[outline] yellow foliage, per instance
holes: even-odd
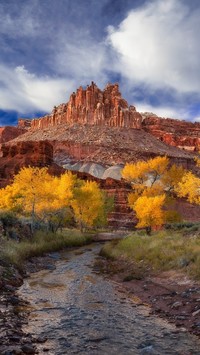
[[[181,180],[186,172],[186,171],[183,167],[179,166],[176,166],[174,163],[163,175],[161,180],[163,184],[164,185],[166,190],[170,190],[174,189],[174,188]]]
[[[169,164],[169,159],[166,157],[162,157],[158,156],[158,157],[151,159],[147,161],[148,167],[150,169],[148,169],[151,175],[153,181],[155,181],[166,172],[166,170]]]
[[[89,226],[89,227],[93,226],[94,222],[98,217],[99,213],[103,207],[104,203],[104,200],[103,195],[101,191],[96,182],[88,181],[82,183],[82,186],[79,187],[75,189],[74,194],[74,198],[71,202],[71,205],[74,211],[75,216],[81,227],[85,226]]]
[[[186,172],[181,181],[175,189],[176,192],[179,197],[186,197],[190,203],[193,203],[200,204],[200,179],[191,172]]]
[[[165,215],[162,209],[164,203],[169,205],[169,198],[164,194],[168,191],[169,192],[174,191],[174,187],[180,182],[185,172],[183,168],[175,165],[169,166],[169,159],[166,157],[157,157],[144,162],[145,161],[138,162],[135,164],[126,164],[122,172],[122,176],[132,184],[133,192],[128,195],[128,205],[135,211],[139,221],[137,227],[151,227],[154,225],[160,225],[164,223]],[[175,214],[171,214],[170,218],[178,219],[176,215]]]
[[[137,190],[143,190],[145,185],[146,186],[150,186],[154,184],[160,180],[164,173],[165,175],[169,164],[169,159],[166,157],[157,157],[144,162],[145,161],[140,161],[134,164],[126,164],[123,170],[122,171],[122,177],[128,181],[132,183],[133,188]]]
[[[144,183],[147,178],[148,170],[148,166],[147,162],[141,161],[138,162],[134,164],[131,164],[127,163],[122,171],[122,177],[126,180],[135,184],[137,183],[138,184]]]
[[[104,205],[106,205],[106,197],[101,191],[96,182],[83,182],[70,172],[67,172],[59,177],[54,177],[48,174],[47,168],[29,167],[20,170],[20,171],[14,178],[13,184],[8,186],[4,189],[0,189],[0,209],[5,210],[14,210],[26,215],[31,215],[33,221],[37,218],[44,222],[55,223],[69,219],[72,213],[72,206],[76,218],[79,223],[85,226],[92,226],[96,219],[99,218],[99,222],[104,217],[105,220],[105,212]]]
[[[50,186],[53,182],[53,178],[47,173],[47,168],[31,167],[23,167],[20,171],[14,178],[13,184],[11,185],[16,197],[18,201],[23,207],[24,212],[30,213],[34,214],[39,212],[44,204],[44,203],[48,204],[50,199],[50,195],[53,191],[50,188]]]
[[[5,210],[11,210],[16,211],[20,210],[23,206],[20,204],[19,199],[20,195],[18,190],[16,190],[15,186],[9,185],[7,187],[0,189],[0,209]]]
[[[142,195],[140,196],[154,197],[158,195],[164,194],[163,193],[163,185],[161,185],[159,181],[157,183],[151,186],[147,186],[143,191]]]
[[[134,205],[134,209],[136,213],[136,215],[139,221],[137,225],[138,228],[145,227],[159,226],[163,224],[164,222],[164,212],[162,208],[164,204],[165,200],[165,194],[153,197],[151,197],[143,196],[138,198]]]

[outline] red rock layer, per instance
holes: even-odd
[[[31,127],[31,121],[33,120],[29,119],[22,119],[22,118],[18,120],[18,128],[26,128],[26,129]]]
[[[151,134],[167,144],[173,146],[190,151],[198,151],[200,146],[200,123],[195,121],[195,123],[178,120],[166,118],[167,119],[154,116],[147,116],[142,123],[142,128],[147,132]]]
[[[59,105],[60,106],[54,108],[51,114],[41,118],[32,120],[31,124],[31,128],[35,130],[47,128],[64,123],[69,124],[73,124],[78,123],[82,125],[86,124],[93,125],[102,125],[140,129],[141,127],[142,117],[136,110],[134,106],[128,106],[127,100],[122,99],[118,84],[108,84],[103,92],[98,88],[96,84],[92,82],[85,90],[81,87],[71,95],[68,103]]]
[[[4,143],[12,140],[13,139],[26,132],[26,129],[25,129],[21,127],[20,128],[18,127],[10,126],[6,126],[4,127],[0,127],[0,143]]]
[[[53,162],[53,148],[51,144],[45,141],[40,142],[19,142],[13,145],[9,144],[2,144],[1,150],[2,152],[2,156],[0,160],[0,187],[6,186],[7,184],[11,182],[14,175],[19,172],[20,168],[27,166],[35,166],[42,167],[49,166],[51,174],[64,172],[64,169],[60,167]]]

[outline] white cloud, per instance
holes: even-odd
[[[189,116],[189,112],[183,109],[172,107],[166,105],[162,105],[159,107],[154,106],[144,102],[144,103],[141,104],[140,102],[135,102],[135,104],[137,111],[142,112],[140,113],[147,112],[153,113],[160,117],[167,118],[171,118],[183,120],[185,119],[187,120]]]
[[[74,86],[74,82],[69,80],[57,78],[43,77],[38,77],[37,75],[30,73],[22,66],[11,69],[4,65],[0,65],[0,87],[1,109],[6,110],[15,110],[21,113],[25,113],[34,110],[51,111],[54,105],[56,105],[62,102],[66,102]]]
[[[82,83],[88,84],[92,80],[97,81],[98,85],[105,84],[107,78],[105,78],[104,70],[108,67],[108,52],[106,52],[106,47],[105,43],[97,43],[88,36],[88,38],[81,35],[77,40],[76,36],[72,36],[67,42],[64,33],[61,40],[58,42],[57,49],[55,52],[54,61],[52,65],[57,72],[62,75],[66,75],[66,73],[70,73],[71,76],[75,78],[78,86]]]
[[[108,28],[108,39],[112,47],[117,53],[117,59],[114,64],[114,68],[127,78],[132,84],[143,83],[149,86],[160,88],[168,86],[182,93],[200,91],[200,64],[199,59],[200,55],[199,38],[200,24],[199,20],[200,16],[200,7],[191,12],[189,7],[179,0],[156,0],[147,2],[146,5],[130,12],[117,28],[111,27]]]

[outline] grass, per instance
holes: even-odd
[[[195,279],[200,279],[200,235],[196,235],[184,236],[183,232],[167,231],[162,231],[153,234],[152,236],[141,235],[140,233],[136,232],[114,244],[112,242],[108,243],[102,248],[101,255],[102,255],[110,259],[125,262],[130,265],[131,262],[133,266],[133,274],[135,269],[138,269],[141,276],[141,270],[143,274],[147,273],[151,274],[169,270],[182,270]]]
[[[55,234],[53,233],[37,232],[34,237],[30,240],[26,240],[19,242],[10,240],[2,242],[0,253],[0,259],[7,263],[13,264],[20,268],[21,268],[25,260],[35,256],[40,256],[48,252],[57,251],[68,247],[72,247],[81,246],[90,242],[91,240],[91,236],[85,235],[79,231],[73,230],[66,230],[61,233]]]

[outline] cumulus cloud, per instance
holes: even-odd
[[[199,60],[200,50],[199,46],[200,16],[200,8],[192,10],[180,0],[157,0],[153,1],[148,1],[145,6],[136,9],[129,12],[127,16],[120,24],[117,28],[111,27],[108,28],[108,39],[112,47],[117,54],[117,60],[115,60],[114,67],[133,84],[140,82],[150,86],[159,88],[170,87],[182,93],[195,92],[200,91],[200,64]]]
[[[21,113],[29,112],[32,110],[51,111],[52,107],[56,104],[58,104],[64,101],[65,102],[71,92],[74,85],[73,81],[57,78],[53,78],[46,76],[42,77],[38,77],[36,74],[30,73],[26,70],[24,66],[19,66],[13,69],[8,68],[4,65],[0,65],[0,89],[1,105],[1,109],[6,110],[15,110]]]
[[[74,33],[68,41],[66,41],[65,33],[62,33],[57,43],[55,54],[51,67],[55,67],[53,69],[61,75],[66,75],[66,73],[75,79],[78,86],[81,84],[87,84],[92,80],[97,82],[100,86],[105,83],[108,79],[105,72],[109,65],[108,59],[109,57],[109,50],[106,46],[105,41],[97,42],[88,35],[84,35],[83,33],[77,37]]]
[[[178,107],[167,106],[166,104],[160,106],[160,107],[148,104],[150,103],[142,102],[144,103],[138,102],[136,100],[135,104],[137,108],[137,112],[138,111],[142,113],[146,112],[153,113],[160,117],[167,118],[171,118],[183,120],[185,119],[187,120],[190,114],[186,109]]]

